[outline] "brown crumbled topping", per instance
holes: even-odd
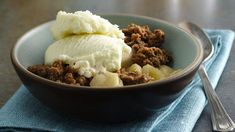
[[[153,66],[157,67],[161,65],[169,64],[172,60],[170,56],[165,50],[160,48],[163,43],[164,43],[165,35],[163,31],[159,29],[155,29],[153,33],[148,26],[140,26],[135,24],[131,24],[122,30],[124,33],[126,37],[125,38],[125,43],[131,47],[132,47],[133,51],[132,60],[133,62],[138,64],[142,66],[149,64]]]
[[[171,61],[171,57],[169,56],[165,50],[155,47],[143,47],[137,44],[133,45],[132,48],[133,50],[132,61],[142,66],[149,64],[155,67],[159,67],[160,65],[164,65],[169,63]]]
[[[76,79],[75,81],[74,77],[72,73],[66,73],[64,76],[64,82],[68,84],[76,84]]]
[[[47,65],[39,65],[29,66],[28,69],[31,72],[42,77],[58,82],[60,82],[70,84],[74,84],[84,86],[88,86],[91,79],[80,75],[76,72],[76,70],[67,64],[66,64],[61,61],[55,61],[51,66]]]
[[[29,66],[27,69],[33,73],[38,75],[42,77],[46,77],[47,75],[47,70],[49,66],[45,65],[32,65],[34,66]]]
[[[118,73],[120,78],[123,82],[124,85],[132,85],[137,84],[146,83],[152,80],[152,78],[148,76],[144,75],[146,74],[141,74],[134,72],[127,71],[125,68],[123,68],[119,70]]]
[[[131,46],[135,44],[139,44],[148,47],[159,47],[163,44],[165,37],[165,35],[163,31],[159,29],[155,29],[153,33],[148,26],[142,26],[134,24],[131,24],[127,26],[127,28],[122,29],[123,33],[125,34],[125,38],[124,40],[127,45]]]
[[[87,78],[84,76],[77,76],[76,78],[76,82],[82,86],[89,86],[89,84],[91,80],[92,79]]]

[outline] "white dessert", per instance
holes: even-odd
[[[100,34],[116,38],[124,39],[124,35],[121,30],[119,30],[118,26],[110,23],[109,21],[99,16],[95,15],[88,11],[78,11],[74,13],[67,13],[63,11],[59,11],[57,15],[56,20],[51,29],[52,33],[56,40],[57,39],[61,39],[67,36],[73,35],[90,34]]]
[[[131,54],[131,48],[124,43],[124,35],[117,25],[113,25],[107,20],[99,16],[95,15],[88,11],[78,11],[74,13],[68,13],[62,11],[58,12],[56,20],[52,26],[51,30],[54,37],[57,41],[49,46],[45,53],[45,64],[51,64],[57,60],[61,60],[73,67],[77,70],[79,74],[89,78],[93,77],[90,86],[121,86],[123,85],[117,73],[110,73],[121,69],[122,65],[127,64],[130,58]]]

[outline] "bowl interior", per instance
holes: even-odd
[[[175,26],[167,23],[163,21],[149,18],[145,17],[132,16],[118,15],[104,15],[103,17],[109,20],[111,23],[119,25],[121,29],[129,24],[134,23],[142,25],[148,25],[152,30],[156,28],[162,29],[166,33],[164,48],[169,51],[173,58],[174,62],[172,66],[174,68],[179,68],[183,69],[192,64],[195,60],[198,55],[199,57],[199,47],[191,36]],[[50,29],[52,22],[48,22],[35,28],[30,31],[20,39],[15,47],[14,51],[16,56],[16,60],[25,68],[32,65],[44,63],[44,54],[48,46],[54,42],[53,38],[51,34]]]

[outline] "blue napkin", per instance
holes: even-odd
[[[169,132],[188,132],[192,130],[203,109],[206,104],[206,99],[203,91],[201,82],[197,74],[193,81],[187,87],[184,93],[174,102],[168,106],[156,111],[154,115],[145,120],[137,121],[130,122],[121,124],[101,124],[83,121],[77,119],[73,119],[60,114],[54,111],[40,103],[37,99],[33,97],[29,91],[22,85],[9,101],[0,109],[0,131],[7,131],[11,130],[22,131],[77,131],[81,132],[82,131],[116,131],[141,132],[145,131],[152,132],[150,131]],[[206,69],[213,87],[216,87],[219,79],[228,59],[232,45],[234,37],[234,32],[230,30],[204,30],[207,32],[215,47],[215,53],[211,59],[206,64]]]

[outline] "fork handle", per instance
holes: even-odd
[[[218,131],[233,131],[235,127],[235,125],[234,123],[227,113],[218,97],[209,80],[203,64],[201,64],[198,71],[201,79],[204,86],[204,91],[208,100],[209,105],[211,110],[211,115],[213,130]]]

